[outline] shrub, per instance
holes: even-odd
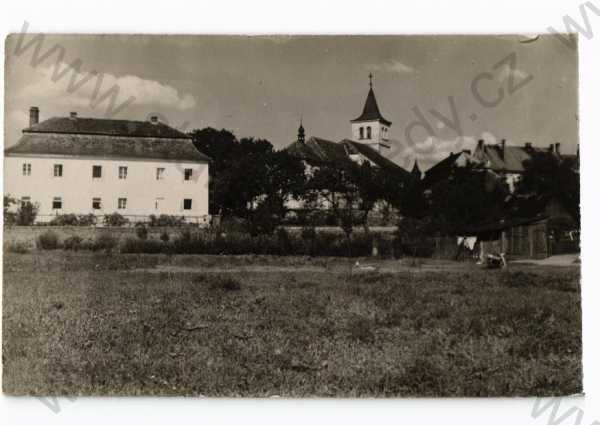
[[[301,229],[301,238],[305,240],[314,240],[316,237],[316,231],[315,227],[311,226],[306,226]]]
[[[115,212],[115,213],[105,215],[104,218],[104,224],[105,226],[114,227],[121,227],[129,223],[129,220],[121,215],[121,214]]]
[[[181,226],[185,224],[185,217],[179,216],[160,214],[158,217],[154,215],[149,215],[149,227],[176,227]]]
[[[209,289],[213,290],[226,291],[237,291],[241,290],[241,283],[237,280],[230,277],[225,277],[218,275],[210,280]]]
[[[65,250],[72,250],[76,251],[82,248],[82,243],[83,241],[81,237],[75,235],[67,238],[63,241],[63,246]]]
[[[92,247],[94,251],[104,250],[105,251],[110,251],[116,247],[118,241],[114,236],[107,232],[103,232],[97,236],[94,240]]]
[[[54,217],[49,223],[49,225],[56,226],[91,226],[96,224],[97,218],[92,214],[83,215],[69,214],[62,214]]]
[[[15,199],[7,195],[4,195],[3,207],[4,217],[4,224],[7,225],[11,225],[15,223],[16,219],[16,213],[9,211],[12,205],[16,203]]]
[[[18,209],[16,213],[16,224],[21,225],[33,225],[37,216],[38,210],[38,206],[30,202],[21,202]]]
[[[25,254],[29,252],[30,248],[29,244],[23,241],[15,241],[10,244],[7,249],[10,252],[21,254]]]
[[[59,243],[58,236],[55,232],[51,231],[46,231],[38,236],[36,243],[38,249],[49,250],[57,249],[59,247]]]
[[[138,239],[129,237],[123,240],[120,249],[120,253],[133,253],[137,254],[141,253],[156,254],[163,253],[165,250],[165,244],[153,239]]]
[[[146,226],[142,223],[137,223],[135,227],[135,232],[137,236],[139,239],[146,240],[148,236],[148,230]]]
[[[91,226],[96,225],[97,221],[97,217],[93,214],[86,214],[84,215],[80,215],[77,217],[78,221],[78,225],[83,226]]]
[[[49,223],[49,225],[56,226],[67,226],[78,225],[78,220],[76,215],[74,214],[62,214],[54,217]]]
[[[168,242],[170,238],[168,233],[167,231],[163,231],[160,236],[161,241],[164,241],[162,242],[166,243]]]
[[[288,233],[284,228],[278,228],[276,232],[277,243],[278,253],[280,255],[289,255],[295,253],[292,246],[292,242]]]

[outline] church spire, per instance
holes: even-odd
[[[421,171],[418,165],[418,161],[416,157],[415,160],[413,168],[411,172],[411,174],[415,176],[416,178],[421,179]]]
[[[375,95],[373,89],[373,85],[372,80],[373,76],[371,72],[369,75],[369,91],[364,105],[362,114],[357,118],[350,122],[370,121],[374,121],[376,120],[390,127],[391,122],[383,117],[379,109]]]
[[[302,121],[303,121],[302,115],[301,114],[300,121],[300,125],[298,129],[298,136],[297,141],[300,143],[304,144],[305,142],[305,132]]]

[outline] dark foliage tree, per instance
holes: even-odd
[[[579,174],[576,170],[576,159],[568,157],[562,158],[552,155],[548,155],[539,154],[533,156],[531,160],[525,162],[524,167],[525,169],[521,179],[517,184],[515,190],[516,194],[534,194],[546,196],[556,199],[562,203],[567,210],[578,223],[580,222],[580,185]]]
[[[221,214],[225,216],[235,216],[250,220],[263,220],[268,215],[281,219],[286,213],[285,203],[292,197],[298,197],[304,184],[304,168],[302,162],[284,151],[275,151],[271,143],[265,139],[243,138],[238,141],[232,133],[226,130],[218,130],[207,128],[202,130],[196,130],[191,133],[195,146],[201,151],[212,158],[210,169],[210,187],[209,198],[211,214]]]
[[[368,219],[369,215],[379,203],[396,201],[395,195],[389,195],[401,191],[402,183],[396,175],[391,175],[385,170],[372,166],[367,162],[359,164],[349,161],[341,164],[329,165],[318,167],[306,183],[304,198],[314,208],[326,208],[331,212],[337,223],[346,236],[349,248],[352,233],[355,226],[362,225],[368,233]]]
[[[505,199],[509,193],[506,183],[501,179],[478,166],[471,164],[463,167],[457,166],[453,167],[448,178],[440,181],[431,187],[430,193],[427,197],[427,214],[431,227],[428,231],[441,235],[455,235],[459,233],[465,228],[480,223],[488,222],[501,218]]]

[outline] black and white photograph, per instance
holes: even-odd
[[[579,44],[578,34],[365,35],[255,35],[61,34],[36,32],[26,23],[5,40],[2,389],[9,396],[148,396],[330,398],[556,397],[583,394],[580,233]]]

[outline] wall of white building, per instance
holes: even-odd
[[[116,212],[136,220],[136,216],[146,216],[154,214],[182,215],[188,217],[208,216],[208,188],[209,176],[207,163],[121,158],[91,158],[46,155],[42,156],[12,155],[5,157],[4,167],[4,193],[18,200],[27,197],[39,206],[38,216],[40,221],[45,221],[57,214],[89,214],[104,215]],[[94,179],[92,170],[95,165],[102,166],[102,176]],[[62,198],[62,209],[53,209],[53,200],[56,196]],[[54,176],[54,164],[62,164],[62,177]],[[31,164],[31,175],[23,175],[23,164]],[[119,167],[127,167],[127,178],[119,178]],[[93,209],[93,198],[101,198],[101,209]],[[185,168],[193,170],[190,180],[183,179]],[[191,209],[184,209],[184,199],[191,199]],[[127,199],[125,208],[119,208],[119,198]],[[162,179],[157,179],[157,168],[163,168]]]

